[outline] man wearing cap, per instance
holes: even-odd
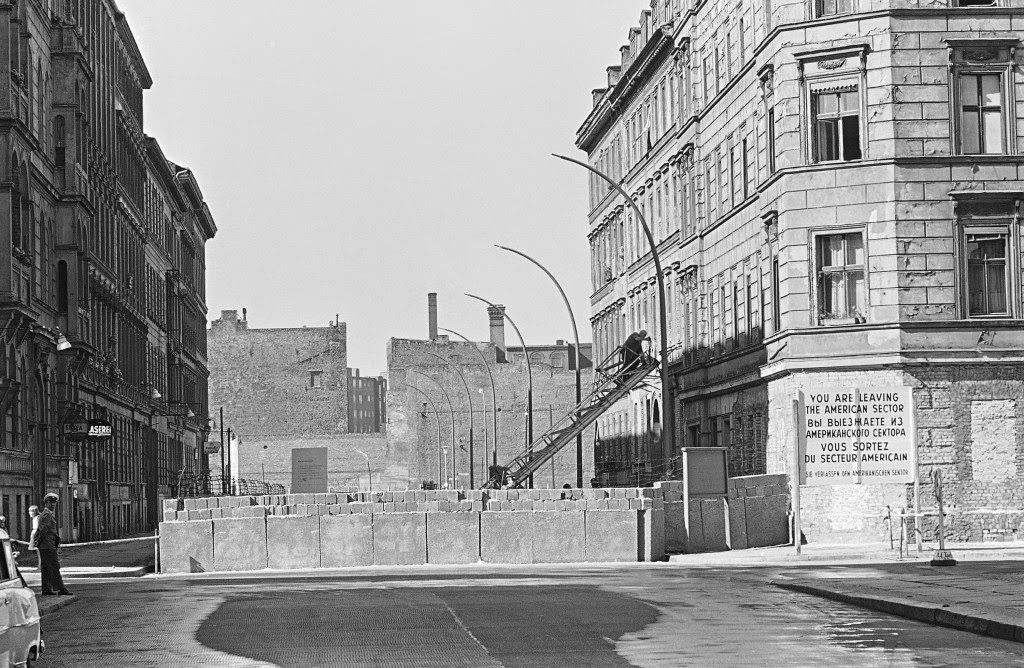
[[[33,531],[28,543],[36,545],[41,576],[41,595],[71,595],[64,585],[60,572],[60,566],[58,552],[60,541],[56,520],[54,512],[59,498],[56,493],[49,493],[44,496],[43,503],[44,509],[39,513],[37,526]]]

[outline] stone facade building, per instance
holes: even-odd
[[[469,430],[472,422],[474,433],[472,485],[479,487],[487,480],[487,467],[494,463],[494,410],[491,392],[492,375],[497,404],[497,463],[502,466],[527,449],[527,409],[528,373],[525,355],[529,353],[533,377],[533,434],[535,439],[575,405],[575,351],[573,345],[558,340],[554,345],[507,346],[505,342],[503,307],[489,308],[490,341],[472,344],[437,332],[436,301],[431,301],[429,339],[390,339],[387,347],[388,377],[387,405],[390,467],[392,477],[405,480],[414,488],[428,483],[469,488]],[[577,482],[576,446],[571,444],[536,474],[534,487],[559,487]],[[583,483],[588,487],[594,474],[593,428],[583,434]],[[586,397],[594,381],[590,344],[581,344],[582,394]],[[452,475],[452,414],[455,422],[455,481]]]
[[[386,410],[385,406],[386,386],[386,379],[382,377],[361,377],[358,369],[349,368],[347,372],[348,400],[348,428],[351,433],[377,433],[385,431],[386,423]]]
[[[232,458],[234,477],[292,486],[292,448],[328,447],[328,484],[335,489],[367,488],[371,477],[373,485],[381,485],[387,439],[382,432],[351,433],[350,416],[354,407],[350,390],[351,371],[347,366],[347,323],[337,321],[326,327],[250,328],[244,308],[240,319],[236,310],[222,310],[220,319],[212,321],[208,335],[210,354],[210,407],[214,413],[224,410],[224,426],[238,436]],[[220,474],[220,457],[210,459],[213,473]]]
[[[980,539],[983,532],[1020,524],[1024,487],[1024,395],[1021,210],[1024,193],[1024,81],[1020,43],[1024,4],[1009,2],[832,0],[653,0],[631,32],[576,138],[592,164],[618,180],[646,213],[664,265],[676,446],[727,446],[730,475],[787,472],[795,438],[791,404],[798,391],[816,387],[912,386],[914,395],[924,507],[934,504],[926,473],[940,469],[946,482],[946,503],[957,508],[953,534]],[[591,180],[592,313],[597,360],[605,356],[631,331],[642,327],[657,337],[657,298],[651,252],[630,209],[600,179]],[[809,487],[803,501],[811,538],[877,538],[885,508],[909,507],[909,486],[904,483]],[[622,450],[621,460],[646,459],[654,471],[670,472],[677,453],[643,448],[647,406],[661,396],[655,391],[638,395],[602,420],[601,429]]]
[[[203,469],[202,445],[206,428],[205,289],[204,245],[217,231],[192,172],[166,159],[156,141],[143,133],[143,92],[153,84],[127,21],[112,0],[20,0],[0,3],[0,190],[0,509],[16,539],[28,536],[27,507],[52,490],[62,496],[58,514],[64,540],[107,538],[154,528],[160,512],[160,497],[173,493],[180,473]],[[90,419],[111,423],[111,437],[73,442],[69,429]]]

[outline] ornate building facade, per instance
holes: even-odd
[[[654,0],[642,13],[604,87],[593,92],[593,109],[578,132],[577,143],[593,165],[617,179],[646,213],[664,266],[676,446],[726,446],[731,475],[789,472],[795,434],[791,402],[801,390],[817,387],[911,386],[914,394],[920,471],[940,470],[947,484],[946,500],[965,510],[954,531],[978,538],[986,523],[1019,522],[1024,516],[985,515],[986,510],[1020,509],[1024,493],[1024,384],[1021,218],[1024,184],[1021,30],[1024,7],[1019,1],[915,0]],[[592,322],[599,360],[631,331],[644,328],[658,338],[657,295],[651,251],[629,207],[600,180],[591,180],[590,238],[593,262]],[[803,497],[812,535],[875,535],[885,507],[910,507],[909,486],[902,484],[816,486]],[[602,449],[614,448],[609,477],[632,475],[631,462],[640,462],[654,477],[670,474],[677,454],[656,447],[658,392],[640,392],[601,421]]]
[[[192,172],[167,160],[156,141],[143,133],[143,91],[153,84],[124,15],[112,0],[5,0],[0,3],[0,97],[0,405],[0,495],[13,537],[26,539],[28,507],[50,490],[62,496],[58,514],[64,540],[110,538],[155,527],[160,497],[175,494],[180,475],[205,468],[204,444],[208,430],[204,245],[217,231]],[[76,440],[73,427],[88,420],[112,426],[108,438]]]

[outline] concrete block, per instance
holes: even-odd
[[[456,564],[477,563],[480,558],[480,513],[460,512],[458,513],[426,513],[427,549],[427,563],[438,564]]]
[[[592,511],[585,512],[585,559],[590,562],[638,562],[642,526],[639,520],[639,513],[635,511],[601,510]]]
[[[365,513],[318,517],[320,532],[320,565],[325,568],[368,566],[373,564],[373,516]]]
[[[735,550],[748,548],[747,540],[746,527],[745,506],[748,499],[730,499],[728,504],[729,518],[729,532],[730,548]]]
[[[586,560],[585,516],[583,512],[571,511],[559,511],[557,512],[534,512],[530,518],[532,538],[533,563],[578,563]]]
[[[532,537],[530,523],[530,513],[485,512],[480,514],[480,557],[482,561],[493,563],[532,563]]]
[[[687,551],[687,538],[685,520],[686,504],[680,501],[664,503],[664,522],[665,550],[669,553],[683,553]]]
[[[702,507],[700,499],[693,499],[688,502],[689,525],[689,529],[686,540],[686,551],[689,553],[705,552],[705,546],[702,517],[701,512]]]
[[[727,540],[725,514],[726,510],[723,499],[701,499],[701,509],[704,537],[704,549],[709,552],[724,551],[728,549]]]
[[[662,561],[665,557],[665,534],[664,509],[651,509],[642,511],[641,518],[643,525],[643,540],[642,561]]]
[[[213,521],[196,521],[194,522],[162,522],[159,527],[159,539],[160,573],[192,573],[209,571],[214,569]]]
[[[184,501],[183,510],[188,511],[192,511],[197,509],[196,498],[188,498],[183,500]]]
[[[789,542],[789,522],[788,517],[790,500],[788,494],[770,497],[748,498],[745,505],[745,528],[747,547],[760,547],[778,545],[783,545]]]
[[[172,511],[184,510],[183,501],[182,499],[173,498],[163,499],[163,511]]]
[[[267,520],[263,518],[239,518],[234,517],[213,520],[213,541],[214,571],[243,571],[264,569],[268,567],[267,537]]]
[[[176,521],[178,511],[173,509],[165,509],[163,515],[163,522],[169,522]]]
[[[320,528],[318,516],[293,517],[274,517],[267,517],[267,546],[269,567],[275,569],[320,568]]]
[[[427,544],[426,527],[426,513],[393,513],[373,515],[373,565],[413,565],[426,563],[426,548]]]

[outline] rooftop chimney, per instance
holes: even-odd
[[[428,293],[428,317],[429,339],[433,341],[438,339],[437,309],[437,294],[432,292],[433,293]]]
[[[496,305],[487,307],[489,317],[490,333],[490,342],[496,347],[496,362],[503,363],[507,360],[506,351],[504,327],[505,317],[504,318],[505,308],[503,305]]]

